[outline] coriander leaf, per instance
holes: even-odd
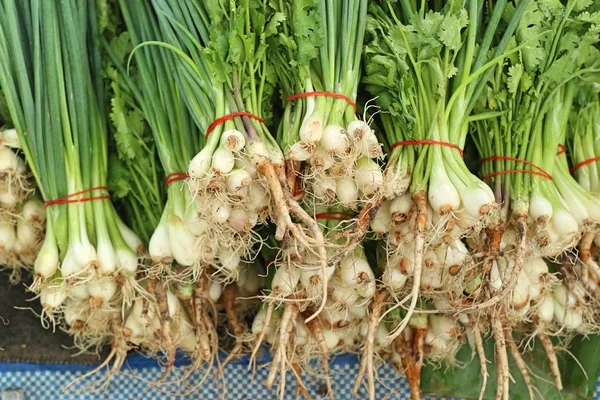
[[[539,8],[544,14],[548,18],[558,15],[563,12],[564,6],[560,0],[538,0],[538,4]]]
[[[111,107],[110,118],[115,128],[115,139],[119,156],[123,158],[134,159],[141,151],[140,135],[144,128],[144,119],[142,114],[136,110],[129,110],[127,104],[127,100],[115,82],[112,86],[114,94],[111,100]]]
[[[538,68],[541,62],[546,56],[546,51],[540,39],[543,30],[542,23],[544,19],[544,15],[537,7],[533,1],[528,7],[524,13],[516,32],[518,41],[524,45],[521,55],[523,62],[526,71],[532,71]]]
[[[574,11],[579,12],[577,11],[582,11],[586,9],[591,6],[594,2],[593,0],[574,0],[574,4],[573,7]]]
[[[279,30],[278,28],[281,24],[286,18],[284,13],[280,12],[275,12],[271,17],[268,22],[264,29],[263,38],[268,38],[266,37],[274,36],[278,34]]]
[[[440,30],[438,36],[442,43],[451,50],[456,51],[462,46],[461,32],[468,24],[468,18],[466,10],[463,9],[458,16],[454,14],[446,15],[440,26]]]
[[[108,169],[108,184],[110,192],[115,198],[120,199],[126,198],[132,190],[131,183],[131,173],[122,161],[118,157],[116,154],[111,154],[108,161],[110,166]]]
[[[514,94],[518,91],[521,78],[523,74],[523,68],[522,64],[518,64],[510,67],[508,73],[509,77],[507,81],[507,86],[509,93]]]
[[[592,24],[599,25],[600,25],[600,11],[598,11],[591,13],[586,11],[580,14],[576,17],[579,21]]]
[[[227,60],[229,63],[236,64],[241,64],[245,59],[245,48],[244,41],[236,31],[230,33],[229,42],[229,50]]]
[[[290,13],[292,17],[291,24],[294,34],[294,39],[297,45],[298,50],[296,55],[295,60],[299,65],[305,65],[318,56],[320,44],[323,38],[323,33],[319,26],[320,13],[316,5],[316,0],[304,0],[302,1],[293,1]]]
[[[132,45],[130,36],[128,32],[123,32],[113,38],[110,42],[110,47],[114,52],[116,57],[120,60],[126,60],[132,50]]]
[[[444,17],[442,14],[435,12],[431,11],[426,14],[424,19],[416,21],[412,21],[413,24],[418,25],[420,34],[427,38],[434,37],[439,31],[441,26],[444,21]]]

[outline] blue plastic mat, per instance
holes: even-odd
[[[183,391],[182,387],[172,384],[162,390],[151,388],[149,383],[159,380],[164,370],[153,360],[138,355],[128,357],[127,363],[121,372],[114,377],[106,390],[98,393],[63,392],[63,387],[77,377],[94,368],[89,366],[71,365],[8,363],[0,364],[0,388],[4,391],[12,389],[23,392],[25,399],[112,399],[116,400],[125,399],[229,399],[250,400],[277,399],[277,388],[267,390],[263,384],[268,374],[268,367],[259,365],[254,375],[247,371],[247,358],[231,363],[226,367],[224,373],[225,379],[217,380],[212,375],[204,384],[192,393],[186,396],[174,395]],[[331,364],[332,375],[336,399],[350,399],[355,377],[358,371],[357,357],[350,355],[343,355],[335,358]],[[378,369],[376,388],[377,399],[409,399],[409,391],[407,380],[400,378],[388,363]],[[323,385],[319,379],[304,376],[304,381],[312,399],[323,398]],[[285,399],[296,399],[296,384],[291,372],[288,372]],[[364,385],[356,399],[366,398],[366,391]],[[199,373],[191,378],[195,383],[202,378]],[[597,387],[594,398],[600,400],[600,391]],[[97,379],[103,375],[99,375],[92,379]]]

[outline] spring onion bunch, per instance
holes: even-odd
[[[521,2],[508,18],[506,28],[500,21],[508,4],[505,0],[486,7],[476,1],[460,2],[453,1],[431,7],[425,2],[402,2],[398,3],[386,2],[371,6],[365,51],[366,89],[377,98],[376,102],[386,113],[381,117],[385,138],[390,150],[385,173],[384,202],[371,224],[372,230],[387,241],[385,268],[383,276],[384,288],[399,300],[385,312],[389,313],[402,304],[401,298],[408,295],[411,301],[407,312],[390,334],[392,339],[397,339],[408,324],[421,326],[420,317],[412,318],[421,293],[431,300],[463,299],[466,286],[474,290],[481,282],[469,251],[461,238],[476,235],[487,225],[496,213],[496,199],[489,187],[469,170],[462,156],[469,129],[470,116],[490,73],[512,50],[506,49],[527,2]],[[492,49],[492,39],[498,36],[502,39]],[[409,288],[404,289],[408,277],[413,278]],[[482,23],[485,16],[487,22],[484,29]]]
[[[123,224],[107,197],[107,116],[101,79],[99,48],[92,42],[97,29],[95,4],[84,1],[72,2],[21,1],[5,0],[0,5],[0,81],[20,143],[41,195],[46,203],[47,220],[46,235],[40,252],[35,261],[35,280],[33,288],[39,295],[46,316],[54,323],[63,318],[67,325],[78,330],[76,344],[81,349],[93,349],[108,343],[113,345],[107,364],[114,360],[115,368],[121,367],[128,346],[123,337],[123,314],[134,299],[145,292],[136,279],[139,262],[136,251],[141,240]],[[24,30],[21,26],[32,27]]]
[[[359,205],[376,198],[384,178],[377,160],[383,155],[381,146],[369,124],[357,117],[356,102],[357,90],[361,75],[361,55],[366,21],[367,1],[305,0],[282,2],[278,11],[286,15],[276,48],[272,48],[272,56],[275,61],[275,68],[281,87],[282,98],[286,103],[277,138],[284,151],[289,185],[294,190],[296,197],[301,198],[310,206],[339,205],[346,208],[356,209]]]
[[[267,299],[268,305],[256,316],[254,326],[255,352],[265,338],[271,345],[275,359],[266,384],[271,387],[280,371],[280,395],[284,394],[285,372],[289,363],[298,362],[308,371],[311,358],[320,359],[328,387],[331,392],[327,361],[330,353],[345,349],[355,349],[359,341],[340,340],[350,328],[358,334],[358,321],[347,310],[364,311],[374,296],[375,276],[358,240],[344,252],[348,242],[343,237],[355,225],[355,214],[346,208],[357,209],[362,201],[375,200],[381,180],[381,169],[374,159],[381,155],[381,149],[370,127],[356,117],[355,103],[360,71],[360,56],[366,11],[366,2],[352,3],[333,1],[294,1],[285,3],[273,3],[274,10],[281,19],[278,37],[268,49],[286,106],[276,139],[285,153],[286,177],[284,184],[302,202],[307,214],[312,215],[328,245],[329,260],[323,271],[321,255],[315,252],[313,246],[297,240],[283,240],[281,253],[273,262],[274,273]],[[343,37],[353,37],[350,47]],[[290,347],[299,334],[303,339]],[[278,335],[267,334],[269,330],[278,331]],[[304,386],[297,376],[300,387]]]
[[[278,227],[276,237],[280,240],[289,232],[304,243],[318,248],[324,269],[326,255],[322,237],[317,225],[291,196],[286,187],[282,152],[266,127],[271,115],[269,101],[273,92],[274,75],[271,63],[267,58],[267,50],[273,36],[277,34],[282,16],[261,5],[195,2],[155,2],[153,6],[158,17],[163,41],[147,42],[141,46],[160,46],[175,54],[180,92],[195,122],[205,137],[205,145],[189,164],[190,184],[200,223],[196,227],[199,262],[195,274],[209,267],[216,271],[215,277],[228,281],[237,279],[242,261],[252,259],[256,251],[255,243],[262,242],[254,227],[268,219],[275,221]],[[290,218],[295,214],[309,229],[309,234]]]
[[[189,29],[201,38],[200,26],[184,18],[188,3],[120,2],[128,29],[136,47],[132,55],[137,64],[139,79],[134,90],[157,143],[162,166],[167,177],[168,197],[161,221],[151,238],[149,251],[154,266],[148,271],[151,276],[162,277],[166,282],[165,289],[155,286],[162,329],[161,337],[169,355],[167,362],[169,370],[175,360],[176,336],[168,334],[173,329],[174,315],[168,321],[167,303],[159,301],[162,295],[158,290],[165,290],[168,297],[174,294],[182,301],[186,328],[196,337],[194,341],[186,340],[185,351],[190,353],[193,364],[188,375],[202,364],[212,367],[219,348],[215,319],[224,314],[236,341],[225,363],[243,351],[242,338],[246,330],[241,319],[254,302],[236,299],[239,295],[254,296],[262,288],[261,267],[249,254],[254,251],[251,247],[258,237],[252,230],[257,220],[250,223],[243,209],[231,210],[228,202],[218,201],[226,193],[233,195],[235,201],[242,202],[245,197],[264,212],[264,195],[250,192],[247,168],[240,167],[223,174],[219,185],[227,185],[227,191],[220,193],[208,191],[217,208],[206,208],[194,205],[208,200],[189,191],[185,172],[194,155],[204,148],[207,116],[205,112],[213,113],[212,106],[205,98],[195,98],[201,91],[186,95],[181,91],[189,89],[178,73],[186,64],[180,65],[183,49],[196,43],[182,41],[175,33],[182,29]],[[225,146],[236,147],[240,151],[246,139],[238,132],[230,129],[223,137]],[[200,64],[206,62],[195,47],[190,48]],[[199,100],[204,108],[189,107],[187,102]],[[208,75],[198,77],[213,85]],[[218,153],[215,157],[215,163],[224,162]],[[232,224],[210,225],[212,221],[221,224],[228,221]]]
[[[587,332],[594,324],[594,314],[586,311],[583,287],[572,280],[574,269],[579,269],[583,276],[599,276],[597,263],[590,257],[592,242],[597,231],[600,206],[598,198],[579,184],[570,174],[565,147],[577,88],[590,85],[586,81],[599,74],[598,51],[594,45],[600,40],[590,5],[569,0],[566,4],[532,2],[526,9],[509,46],[520,47],[519,52],[510,56],[504,66],[495,72],[477,108],[482,112],[495,113],[499,115],[476,122],[473,136],[484,161],[482,169],[503,205],[498,226],[492,236],[501,236],[501,241],[493,240],[500,255],[485,267],[487,273],[493,275],[491,292],[496,300],[507,298],[504,317],[494,319],[494,335],[498,343],[502,328],[513,329],[524,317],[540,323],[535,332],[547,351],[557,387],[563,387],[553,347],[545,335],[556,330]],[[555,257],[573,249],[580,238],[581,263],[561,268],[561,280],[540,278],[548,275],[548,269],[540,256]],[[502,357],[499,366],[499,395],[508,396],[508,375]],[[506,354],[507,349],[499,345],[497,351]],[[579,301],[575,301],[575,293],[579,293]],[[490,304],[496,301],[490,300],[483,304]]]
[[[135,300],[124,320],[124,336],[128,342],[150,356],[158,357],[162,354],[166,358],[167,374],[171,369],[177,348],[192,353],[196,342],[195,334],[185,306],[185,299],[179,298],[177,290],[172,290],[166,281],[159,274],[165,267],[162,259],[157,260],[148,254],[152,237],[160,223],[168,191],[158,159],[160,141],[154,140],[151,122],[157,121],[151,117],[166,115],[166,110],[161,113],[144,114],[146,104],[134,80],[140,78],[144,64],[130,69],[131,78],[123,66],[133,48],[131,41],[132,30],[118,34],[114,31],[112,38],[109,32],[117,29],[119,19],[115,10],[106,5],[107,20],[101,27],[108,31],[102,36],[111,38],[104,43],[106,74],[109,80],[110,113],[113,129],[112,144],[115,151],[110,161],[109,184],[114,197],[119,199],[119,203],[144,244],[143,263],[144,286],[149,295]],[[140,97],[140,108],[136,96]]]
[[[598,222],[598,200],[577,183],[570,175],[564,146],[575,87],[598,71],[598,54],[593,44],[599,41],[594,22],[588,20],[588,12],[572,1],[565,6],[532,3],[527,7],[510,46],[521,46],[519,53],[510,56],[505,66],[495,73],[482,99],[481,109],[495,111],[502,116],[479,122],[474,137],[484,160],[482,171],[489,179],[498,199],[504,201],[501,222],[508,230],[517,228],[516,245],[507,234],[503,241],[517,248],[517,272],[523,259],[527,225],[535,234],[534,245],[538,254],[553,257],[571,248],[577,241],[581,232],[594,231]],[[576,45],[566,44],[576,36],[582,41]]]
[[[568,126],[566,146],[567,150],[567,157],[570,161],[570,170],[583,190],[589,193],[596,199],[600,191],[597,168],[598,164],[598,124],[600,116],[600,105],[596,87],[592,83],[585,85],[580,85],[576,90],[574,97],[574,106],[571,111]],[[600,236],[593,227],[583,234],[580,244],[579,253],[580,262],[574,264],[574,273],[575,281],[580,281],[590,293],[598,294],[597,283],[599,269],[594,250],[600,243]]]
[[[164,47],[152,46],[145,46],[137,49],[133,54],[137,67],[139,76],[135,91],[137,100],[152,131],[162,166],[166,175],[167,199],[161,219],[150,241],[149,251],[158,274],[167,268],[167,273],[175,274],[173,270],[169,271],[172,261],[181,267],[191,267],[197,264],[203,256],[208,256],[215,246],[199,239],[206,228],[206,223],[198,218],[185,180],[187,167],[191,159],[202,147],[204,140],[177,89],[177,83],[175,54]],[[135,46],[145,42],[162,40],[163,36],[156,12],[148,1],[120,2],[129,34]]]
[[[149,241],[150,266],[145,272],[151,277],[150,290],[155,299],[155,316],[161,342],[159,347],[167,356],[167,374],[174,365],[177,347],[189,354],[194,366],[189,371],[195,370],[202,362],[213,364],[219,346],[216,329],[211,312],[221,297],[224,289],[221,282],[211,280],[206,269],[202,275],[191,275],[180,271],[190,270],[197,265],[204,252],[200,235],[205,231],[205,223],[199,219],[185,180],[187,165],[203,143],[203,138],[186,107],[176,85],[174,52],[158,46],[141,46],[134,52],[136,72],[133,77],[121,66],[121,78],[131,90],[152,133],[167,181],[159,183],[167,188],[167,203],[159,205],[163,211]],[[132,39],[134,45],[160,40],[162,36],[157,16],[151,4],[141,1],[120,3],[128,29],[126,35]],[[140,313],[132,316],[131,326],[142,326],[143,308],[141,303],[136,310]],[[154,331],[139,331],[147,339],[151,339]],[[231,288],[226,288],[227,294],[231,293]]]

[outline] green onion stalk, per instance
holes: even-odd
[[[383,179],[381,168],[377,161],[383,154],[381,146],[369,124],[358,117],[356,107],[357,90],[361,75],[361,53],[364,37],[368,2],[363,0],[317,0],[305,1],[296,0],[288,2],[273,2],[275,8],[285,16],[277,45],[271,49],[276,73],[281,86],[282,99],[285,103],[285,110],[278,130],[277,139],[283,149],[286,160],[288,182],[297,198],[302,198],[311,207],[333,205],[354,209],[377,198]]]
[[[12,121],[41,196],[46,203],[47,219],[46,235],[41,250],[35,261],[35,280],[32,290],[39,294],[45,315],[52,323],[63,319],[75,337],[76,346],[83,349],[97,348],[111,342],[112,350],[104,365],[113,361],[116,369],[122,365],[128,346],[124,337],[122,313],[126,313],[132,301],[146,292],[136,279],[139,264],[136,252],[142,241],[121,221],[109,199],[107,191],[107,127],[100,53],[94,38],[98,28],[95,4],[86,1],[60,2],[6,0],[0,3],[0,84],[6,98]]]
[[[10,115],[7,103],[5,98],[3,94],[0,94],[0,129],[3,131],[8,130],[12,126],[10,122]],[[15,139],[15,143],[18,143],[18,138],[15,131],[11,137]]]
[[[469,252],[460,237],[476,235],[492,221],[498,207],[492,189],[467,168],[463,155],[474,107],[495,67],[516,50],[506,48],[526,7],[527,1],[514,5],[504,1],[487,4],[473,0],[465,3],[455,2],[437,3],[401,1],[396,3],[388,1],[370,5],[364,54],[366,74],[363,81],[381,109],[382,141],[389,145],[384,185],[384,201],[370,226],[376,235],[387,239],[388,255],[383,276],[390,293],[408,295],[411,299],[410,306],[402,321],[391,333],[391,339],[397,338],[410,321],[421,292],[432,299],[448,297],[453,291],[464,297],[460,287],[472,279],[474,269]],[[413,278],[407,294],[405,287],[406,277]]]
[[[252,259],[262,239],[254,227],[270,219],[276,223],[275,239],[281,240],[289,236],[304,246],[317,252],[323,275],[326,268],[326,255],[323,236],[317,224],[298,203],[287,188],[283,155],[281,148],[268,129],[272,114],[271,103],[275,80],[274,66],[267,54],[277,39],[284,16],[263,4],[244,2],[237,4],[221,1],[214,3],[175,1],[168,5],[160,1],[153,4],[159,20],[163,40],[143,44],[163,47],[175,55],[180,92],[196,124],[207,140],[205,145],[189,164],[190,185],[196,204],[198,215],[208,226],[200,239],[202,254],[201,266],[216,270],[214,277],[226,280],[236,280],[241,262]],[[294,215],[298,222],[292,221]]]

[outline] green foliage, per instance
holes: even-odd
[[[273,57],[276,71],[282,91],[282,98],[304,91],[307,80],[310,76],[310,65],[319,58],[320,49],[326,46],[320,12],[317,0],[295,0],[287,2],[273,2],[277,14],[283,17],[281,21],[283,28],[270,50],[269,57]]]
[[[104,70],[106,81],[107,98],[110,102],[109,114],[112,134],[109,141],[110,155],[108,161],[108,185],[113,197],[121,206],[123,215],[128,225],[132,227],[142,240],[147,244],[160,219],[166,195],[162,182],[164,174],[158,166],[156,144],[143,114],[137,105],[125,78],[116,68],[109,56],[105,53],[104,58],[105,63]],[[102,0],[103,6],[99,26],[104,26],[103,36],[110,38],[109,46],[113,57],[124,63],[133,48],[129,32],[115,32],[121,21],[115,7]],[[106,15],[112,15],[110,21],[106,21]],[[137,70],[131,69],[132,74]]]
[[[589,351],[600,346],[600,336],[592,336],[587,338],[581,337],[574,338],[569,347],[570,354],[566,352],[558,352],[559,365],[565,389],[561,392],[556,389],[544,349],[540,343],[536,340],[533,350],[526,352],[523,357],[529,368],[540,398],[551,399],[588,399],[592,397],[596,384],[596,378],[600,370],[600,362],[593,351]],[[424,393],[467,399],[478,399],[482,381],[479,359],[472,352],[469,346],[465,345],[459,352],[457,356],[457,365],[449,368],[435,368],[429,365],[423,368],[421,380],[421,387]],[[494,340],[485,341],[485,350],[489,377],[484,399],[494,399],[497,379],[497,371],[495,366],[494,347]],[[528,392],[524,381],[513,359],[509,353],[510,372],[515,381],[510,384],[510,399],[523,400],[529,399]]]

